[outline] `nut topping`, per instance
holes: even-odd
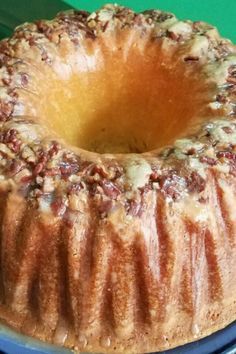
[[[175,201],[185,197],[189,193],[203,193],[206,183],[206,177],[208,169],[223,171],[236,175],[236,123],[235,119],[236,109],[236,49],[229,42],[221,39],[213,27],[201,22],[179,21],[171,14],[156,10],[152,10],[137,14],[127,8],[116,5],[107,5],[100,10],[90,14],[85,11],[72,11],[61,13],[52,21],[38,21],[34,24],[25,24],[17,28],[12,38],[0,42],[0,157],[0,173],[3,181],[10,179],[25,196],[37,201],[43,211],[52,211],[55,216],[67,215],[68,224],[75,220],[76,200],[83,193],[96,203],[99,212],[104,218],[117,203],[121,203],[130,217],[140,217],[145,206],[144,200],[149,193],[162,193],[168,200]],[[36,117],[25,116],[24,103],[21,98],[21,92],[28,92],[34,84],[30,63],[34,57],[37,68],[37,60],[53,70],[53,61],[63,47],[67,45],[77,49],[84,40],[91,44],[100,36],[105,36],[113,30],[127,30],[131,28],[139,28],[142,36],[150,35],[150,41],[160,42],[166,49],[181,45],[181,56],[185,66],[203,65],[206,79],[216,84],[217,88],[215,97],[208,107],[218,113],[217,118],[201,126],[195,136],[178,139],[173,145],[153,153],[128,155],[121,159],[116,156],[96,155],[82,152],[78,154],[48,135],[47,131],[38,123]],[[224,119],[219,116],[218,111],[226,113]],[[68,197],[69,199],[70,211],[68,211]]]

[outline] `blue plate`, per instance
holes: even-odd
[[[0,350],[7,354],[72,354],[72,352],[61,348],[50,345],[45,344],[42,342],[20,334],[18,334],[4,325],[0,325]]]
[[[223,330],[219,331],[214,334],[203,339],[180,347],[162,352],[161,354],[231,354],[236,354],[236,321]],[[18,334],[12,330],[5,326],[0,326],[0,350],[1,350],[8,354],[72,354],[72,352],[55,346],[47,345],[40,341],[35,340],[29,337]]]
[[[170,350],[165,351],[160,354],[220,354],[236,354],[236,322],[235,322],[224,329],[213,334],[205,338],[195,342]]]

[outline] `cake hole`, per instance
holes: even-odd
[[[78,65],[76,71],[71,76],[63,79],[55,79],[49,82],[47,90],[42,99],[42,115],[45,119],[46,124],[59,136],[65,139],[67,143],[87,150],[102,153],[140,153],[152,150],[172,143],[174,139],[187,133],[206,113],[208,104],[213,96],[212,90],[201,72],[200,63],[186,63],[177,52],[171,56],[164,53],[160,44],[152,42],[145,47],[144,53],[133,45],[124,59],[124,50],[107,51],[102,58],[100,54],[92,55],[94,65],[91,69],[91,55],[86,57],[88,69],[82,68]]]

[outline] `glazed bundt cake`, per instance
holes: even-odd
[[[97,12],[73,11],[61,13],[52,21],[40,21],[18,27],[11,38],[0,41],[0,188],[1,192],[0,313],[1,322],[24,334],[78,351],[112,353],[137,353],[163,350],[198,339],[224,327],[236,319],[236,48],[227,40],[221,38],[215,28],[202,22],[178,21],[174,15],[156,10],[136,13],[127,8],[108,4]]]

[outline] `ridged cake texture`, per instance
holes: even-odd
[[[0,222],[1,228],[0,249],[0,317],[2,322],[27,335],[79,351],[114,353],[141,353],[167,349],[206,336],[236,320],[236,222],[235,218],[236,182],[236,132],[235,103],[236,49],[229,41],[222,39],[214,28],[201,22],[179,21],[171,14],[155,10],[137,14],[124,7],[108,5],[95,13],[76,11],[60,14],[53,20],[21,25],[12,37],[0,42],[0,187],[1,193]],[[214,89],[206,104],[209,110],[207,118],[202,120],[190,136],[179,138],[170,146],[140,154],[99,154],[72,147],[52,133],[37,114],[43,112],[45,101],[40,101],[58,82],[65,81],[77,70],[87,72],[96,71],[96,60],[106,65],[106,58],[117,52],[122,43],[121,55],[124,65],[133,66],[127,59],[132,51],[136,50],[144,55],[149,45],[160,46],[162,55],[176,63],[180,60],[191,74],[199,64],[206,82]]]

